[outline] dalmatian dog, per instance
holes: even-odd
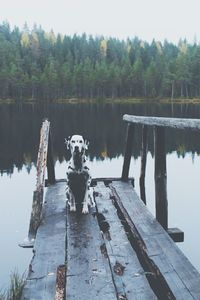
[[[88,142],[80,135],[74,135],[71,137],[67,137],[69,138],[64,140],[67,147],[71,153],[71,158],[68,163],[67,174],[67,180],[66,195],[68,200],[68,204],[71,212],[76,212],[86,214],[89,212],[88,207],[95,207],[94,197],[93,196],[93,192],[90,186],[91,184],[91,178],[89,170],[87,166],[87,162],[85,152],[88,148]]]

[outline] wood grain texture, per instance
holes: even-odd
[[[142,299],[144,300],[157,299],[150,286],[146,278],[144,269],[141,266],[135,252],[131,246],[128,239],[123,226],[117,214],[116,208],[114,206],[110,198],[111,192],[109,188],[105,186],[103,182],[99,182],[95,188],[95,191],[97,195],[95,198],[97,204],[98,212],[99,213],[103,214],[109,224],[109,232],[108,239],[106,233],[104,234],[104,238],[112,270],[114,270],[117,263],[125,267],[122,276],[119,275],[114,272],[113,275],[118,294],[118,297],[124,295],[126,300]]]
[[[117,180],[105,185],[105,183],[97,181],[95,192],[98,212],[92,214],[79,216],[74,213],[66,213],[65,182],[58,182],[54,185],[48,186],[42,211],[42,221],[38,229],[34,249],[34,254],[29,268],[29,272],[21,299],[26,300],[54,300],[56,295],[63,295],[63,288],[66,280],[65,295],[67,300],[106,299],[110,300],[119,299],[127,300],[142,299],[156,299],[156,295],[161,300],[170,299],[189,299],[200,299],[200,275],[187,259],[158,222],[151,214],[136,193],[131,183]],[[125,211],[131,230],[128,234],[129,240],[124,230],[128,230],[118,210],[115,210],[116,196]],[[109,223],[104,232],[100,225],[99,213]],[[62,278],[58,276],[60,269],[64,267],[67,258],[67,269],[64,281],[65,269],[62,274]],[[151,277],[155,277],[155,286],[150,279],[151,288],[147,280]],[[130,236],[131,231],[134,235],[134,240]],[[146,261],[146,265],[142,264],[142,260]],[[162,291],[166,291],[163,297]]]
[[[123,117],[123,120],[130,123],[137,124],[141,124],[151,126],[156,126],[174,128],[179,129],[183,129],[200,130],[200,120],[198,119],[191,119],[175,118],[155,117],[137,116],[133,115],[129,115],[125,114]]]
[[[48,187],[42,211],[42,221],[38,229],[35,243],[33,251],[34,253],[31,263],[29,267],[29,272],[23,292],[21,300],[51,300],[55,299],[57,268],[61,265],[65,264],[66,244],[65,245],[66,233],[66,207],[65,184],[61,183],[56,183],[58,184]]]
[[[165,279],[176,299],[200,299],[200,275],[197,271],[173,241],[162,227],[151,214],[138,196],[130,183],[120,182],[113,182],[112,185],[115,189],[118,196],[122,199],[123,205],[132,220],[144,242],[146,248],[146,252],[148,256],[157,267]]]
[[[108,259],[107,256],[103,239],[102,239],[96,217],[90,214],[86,215],[76,215],[76,213],[68,213],[67,224],[67,263],[66,286],[66,300],[77,300],[96,299],[100,300],[105,299],[112,300],[117,299],[115,287],[113,281]]]

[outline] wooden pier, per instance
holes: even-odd
[[[29,232],[29,242],[20,246],[27,247],[33,246],[33,256],[21,299],[26,300],[54,300],[68,299],[79,300],[93,299],[128,300],[139,299],[143,300],[158,299],[162,300],[169,299],[200,299],[200,275],[180,250],[173,240],[183,240],[183,233],[177,229],[168,229],[167,204],[167,179],[164,143],[164,126],[173,127],[200,129],[200,120],[191,120],[159,118],[149,118],[124,115],[124,120],[128,122],[127,139],[122,174],[122,178],[99,178],[93,179],[92,184],[96,204],[96,208],[91,210],[89,214],[79,216],[75,213],[70,213],[66,207],[65,180],[55,180],[55,176],[52,159],[47,159],[47,153],[52,156],[50,144],[51,140],[47,138],[41,138],[39,161],[43,156],[43,171],[47,165],[48,173],[47,186],[44,200],[43,201],[44,178],[43,174],[40,187],[42,194],[37,198],[34,192],[33,203],[33,211],[31,217]],[[144,187],[147,145],[147,126],[155,126],[155,165],[156,217],[155,219],[145,206],[145,191]],[[140,180],[141,192],[141,199],[134,190],[134,180],[129,178],[129,169],[132,150],[134,143],[134,123],[140,123],[143,127],[142,163]],[[49,123],[45,120],[41,132],[42,137],[43,131],[49,130]],[[44,173],[38,163],[38,176]],[[41,151],[46,154],[41,156]]]

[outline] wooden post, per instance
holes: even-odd
[[[132,152],[133,141],[134,125],[129,123],[127,126],[127,131],[126,142],[125,149],[124,160],[122,174],[121,178],[123,181],[127,181],[129,176],[129,171],[131,158]]]
[[[142,130],[142,142],[141,159],[141,164],[140,181],[139,179],[140,185],[140,196],[144,203],[146,204],[146,200],[145,185],[145,180],[146,168],[147,150],[148,146],[147,145],[147,126],[145,125],[143,125]]]
[[[48,145],[47,162],[47,171],[48,183],[50,184],[54,184],[55,182],[55,171],[54,166],[53,151],[52,142],[51,131],[49,128],[49,134]]]
[[[49,134],[50,122],[47,120],[45,120],[42,125],[40,133],[40,141],[38,153],[37,164],[37,172],[36,185],[36,189],[33,194],[33,198],[32,209],[29,228],[29,233],[28,235],[29,241],[35,239],[36,234],[38,226],[40,225],[42,209],[43,201],[44,186],[45,180],[45,174],[47,162],[48,144],[49,138]]]
[[[29,228],[29,232],[28,235],[29,241],[34,240],[36,235],[37,230],[40,223],[41,218],[41,214],[43,202],[43,189],[40,191],[34,191],[33,194],[33,198],[31,215]]]
[[[155,187],[156,209],[156,217],[157,219],[163,227],[163,228],[167,230],[168,228],[168,211],[167,190],[167,180],[166,163],[165,142],[165,129],[162,127],[157,127],[156,125],[154,133],[155,134],[154,138],[155,156]]]

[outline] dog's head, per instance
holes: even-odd
[[[86,152],[84,151],[88,149],[89,142],[86,140],[80,135],[74,135],[70,137],[67,138],[69,139],[65,139],[65,142],[67,146],[67,150],[68,148],[71,152],[71,154],[83,154]]]

